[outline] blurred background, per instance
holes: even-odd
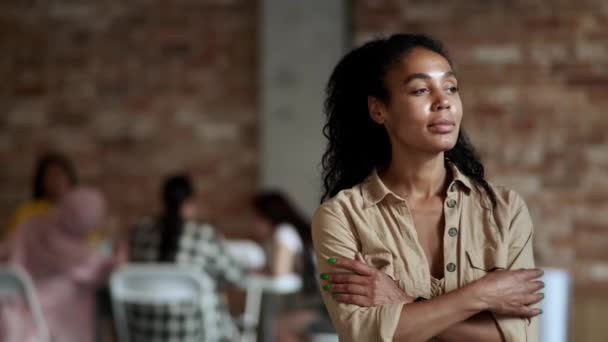
[[[123,235],[139,218],[159,211],[159,185],[166,174],[185,170],[196,183],[198,206],[202,216],[229,238],[250,237],[251,198],[259,188],[282,188],[309,217],[320,199],[320,158],[324,148],[322,107],[324,86],[334,65],[348,49],[377,36],[399,32],[425,32],[446,43],[460,80],[465,111],[465,126],[482,156],[490,180],[513,188],[525,197],[536,225],[535,250],[538,265],[569,270],[573,278],[569,325],[571,341],[608,341],[605,319],[608,308],[608,2],[601,0],[494,0],[434,1],[344,0],[335,1],[234,0],[117,1],[105,0],[3,0],[0,4],[0,220],[7,225],[15,208],[30,197],[35,160],[47,150],[60,151],[72,160],[83,183],[98,185],[109,201],[108,226]]]

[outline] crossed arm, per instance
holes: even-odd
[[[506,271],[491,272],[482,278],[444,295],[420,302],[415,302],[386,275],[372,266],[364,264],[361,257],[353,259],[357,252],[359,244],[353,233],[339,216],[330,211],[317,215],[313,224],[313,236],[320,270],[327,274],[325,282],[332,285],[323,298],[343,341],[373,340],[378,341],[426,341],[434,337],[442,341],[520,341],[524,339],[535,341],[529,318],[539,315],[540,311],[532,306],[542,300],[542,294],[537,292],[545,285],[538,279],[543,272],[534,268],[531,243],[532,227],[526,210],[523,206],[516,214],[511,224],[513,238],[509,245],[509,264]],[[331,264],[325,260],[330,257],[336,257],[337,263]],[[335,273],[337,266],[349,272]],[[337,295],[331,296],[330,291]]]
[[[507,314],[530,317],[537,315],[538,310],[526,306],[541,299],[533,293],[543,284],[534,280],[542,274],[539,270],[499,271],[476,283],[471,284],[449,293],[426,301],[416,302],[387,275],[367,264],[358,253],[354,260],[338,258],[334,266],[351,272],[348,273],[329,273],[327,281],[331,284],[330,290],[334,293],[333,299],[338,303],[367,307],[400,303],[404,303],[392,341],[425,341],[433,337],[443,341],[505,341],[493,317],[486,311],[491,309]],[[510,296],[511,304],[498,308],[495,303],[497,301],[496,296]]]

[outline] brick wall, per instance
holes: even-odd
[[[238,213],[243,211],[257,185],[257,43],[256,38],[257,16],[256,1],[243,0],[118,1],[104,0],[75,0],[33,1],[7,0],[0,3],[0,162],[0,217],[3,225],[14,206],[29,197],[31,172],[37,153],[51,148],[63,151],[73,159],[83,180],[100,186],[110,199],[113,225],[125,227],[142,214],[155,212],[159,185],[164,174],[185,169],[193,175],[201,195],[200,201],[203,214],[228,233],[242,229],[246,221]]]

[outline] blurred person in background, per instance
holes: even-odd
[[[291,274],[297,274],[302,278],[303,286],[300,292],[279,300],[278,307],[272,309],[270,314],[276,314],[276,340],[282,342],[301,341],[306,340],[309,329],[319,318],[323,310],[318,290],[313,254],[311,231],[309,221],[302,216],[283,193],[276,191],[259,192],[253,199],[254,215],[254,232],[256,239],[266,245],[267,255],[267,273],[273,277],[279,277]]]
[[[106,281],[109,274],[119,261],[117,256],[101,254],[87,239],[87,235],[102,223],[106,214],[106,203],[100,192],[92,188],[81,187],[71,191],[64,195],[55,208],[47,213],[36,216],[19,226],[13,237],[5,246],[7,250],[3,253],[8,262],[24,269],[31,277],[53,340],[64,342],[92,342],[94,338],[94,310],[96,289]],[[4,326],[4,332],[12,336],[19,336],[19,332],[9,330],[23,330],[33,334],[32,325],[25,316],[19,325]],[[27,341],[30,337],[22,336],[13,342]],[[11,318],[4,316],[1,321],[5,322]]]
[[[425,341],[438,339],[442,341],[536,341],[537,316],[543,311],[534,306],[542,300],[542,271],[535,268],[532,247],[533,225],[525,203],[515,191],[486,182],[484,167],[461,126],[463,113],[458,80],[448,56],[441,43],[423,35],[398,34],[390,37],[371,41],[347,54],[335,67],[327,87],[325,135],[329,141],[323,158],[324,202],[313,217],[313,239],[325,290],[323,298],[342,341]]]
[[[144,219],[136,228],[130,244],[130,262],[172,263],[197,267],[214,282],[215,292],[210,301],[204,301],[210,307],[202,310],[198,306],[191,303],[184,304],[177,308],[165,306],[155,306],[130,304],[126,309],[132,326],[137,327],[130,330],[130,337],[135,341],[231,341],[236,334],[237,330],[221,292],[228,285],[243,286],[245,272],[226,250],[222,239],[210,224],[196,222],[197,210],[194,188],[190,179],[184,175],[174,175],[165,180],[162,190],[163,212],[157,219]],[[201,330],[202,316],[213,311],[216,330],[211,332]]]
[[[254,222],[253,227],[256,240],[265,245],[268,255],[267,264],[267,273],[273,276],[280,276],[295,273],[299,274],[308,281],[312,278],[314,283],[314,260],[312,256],[312,239],[310,229],[310,224],[295,208],[283,193],[276,191],[259,192],[253,199],[254,215]]]
[[[33,182],[33,186],[32,199],[18,207],[12,216],[8,225],[3,231],[0,237],[5,238],[9,238],[14,232],[18,226],[34,216],[45,213],[56,203],[61,199],[61,197],[77,184],[77,175],[72,163],[66,156],[53,152],[46,154],[39,158],[36,165]]]

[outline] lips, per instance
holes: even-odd
[[[455,128],[455,123],[449,120],[445,120],[441,119],[443,120],[438,120],[431,123],[428,127],[429,131],[433,132],[434,133],[442,134],[451,133]]]

